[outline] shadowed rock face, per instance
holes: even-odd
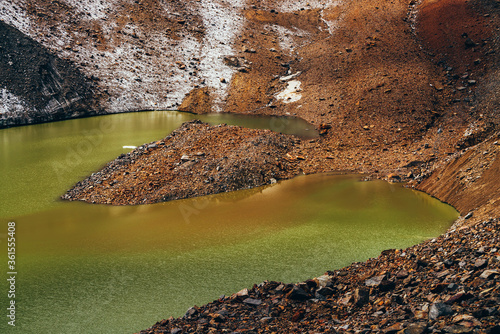
[[[49,52],[42,46],[16,29],[0,21],[0,127],[43,122],[87,115],[92,115],[97,113],[91,85],[86,78],[71,62],[59,58]]]

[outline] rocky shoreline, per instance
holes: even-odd
[[[229,296],[224,296],[213,302],[203,306],[190,308],[183,317],[176,319],[172,318],[160,321],[140,334],[165,333],[286,333],[364,333],[373,332],[415,334],[426,333],[480,333],[493,334],[500,333],[500,221],[496,219],[481,222],[472,227],[455,226],[442,236],[403,250],[386,250],[377,258],[326,273],[322,276],[296,284],[267,281]]]

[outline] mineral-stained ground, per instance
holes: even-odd
[[[149,332],[269,332],[346,331],[499,333],[498,219],[500,215],[500,33],[500,2],[496,0],[354,0],[350,1],[164,0],[54,0],[14,0],[0,4],[0,68],[0,127],[10,126],[99,114],[129,111],[176,109],[195,113],[224,112],[302,117],[320,131],[319,138],[308,139],[223,125],[215,127],[197,122],[187,123],[166,138],[145,145],[118,158],[65,193],[66,199],[118,205],[148,203],[253,187],[302,174],[343,170],[407,183],[455,206],[462,215],[448,234],[409,249],[385,252],[379,258],[329,273],[327,277],[295,285],[268,282],[206,306],[191,309],[184,318],[157,323]]]

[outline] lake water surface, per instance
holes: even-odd
[[[138,145],[164,137],[194,115],[172,112],[149,112],[105,116],[0,130],[0,171],[1,175],[0,234],[5,237],[8,221],[16,221],[17,254],[16,329],[8,327],[5,315],[0,323],[0,333],[132,333],[148,327],[160,319],[181,315],[192,305],[205,303],[265,280],[297,282],[352,263],[376,256],[384,249],[405,247],[442,234],[459,215],[454,209],[424,194],[381,181],[360,182],[358,176],[320,175],[302,176],[270,186],[241,191],[151,205],[118,207],[59,201],[58,197],[74,183],[103,166],[106,162],[127,151],[123,146]],[[302,134],[313,136],[305,122],[260,118],[254,127],[278,126],[274,129],[293,132],[302,129]],[[0,299],[2,310],[7,308],[7,280],[2,280]],[[7,272],[6,242],[3,237],[0,270]],[[243,122],[256,122],[246,117]],[[241,117],[230,121],[242,122]],[[214,116],[213,123],[221,121]]]

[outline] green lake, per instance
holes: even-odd
[[[163,138],[185,121],[197,118],[215,124],[221,122],[259,128],[271,128],[311,138],[317,134],[302,120],[227,115],[199,116],[169,111],[120,114],[0,130],[0,242],[2,249],[0,267],[5,278],[0,286],[0,304],[4,314],[0,319],[0,333],[132,333],[147,328],[163,318],[182,315],[190,306],[203,304],[266,280],[296,282],[321,275],[326,271],[377,256],[383,249],[407,247],[443,233],[459,215],[453,208],[421,193],[381,181],[360,182],[359,176],[322,174],[305,176],[254,189],[150,205],[118,207],[61,201],[57,198],[76,182],[102,167],[106,162],[127,151],[123,146],[135,146]],[[7,277],[7,229],[9,220],[16,223],[16,328],[7,324],[8,290]]]

